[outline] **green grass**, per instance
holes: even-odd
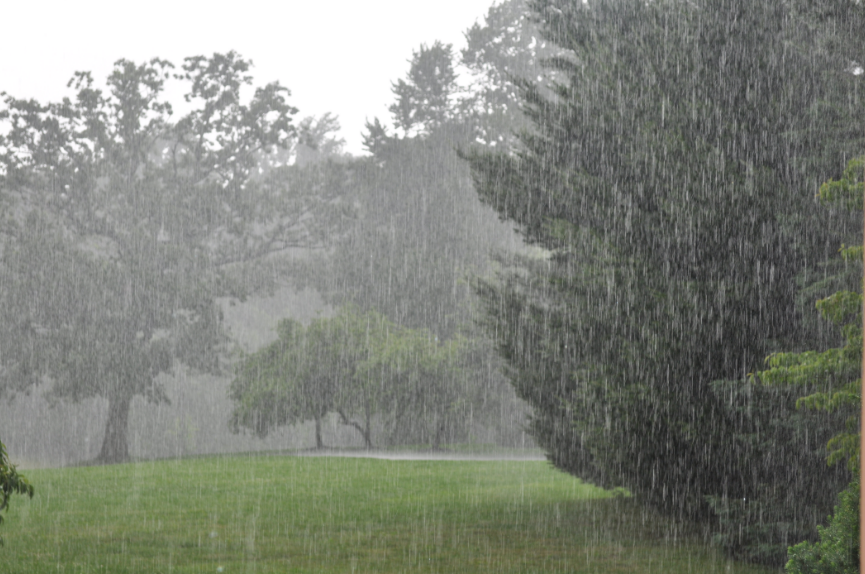
[[[728,561],[693,538],[681,534],[689,528],[653,517],[638,508],[631,499],[618,498],[557,471],[544,462],[387,461],[374,459],[259,456],[237,456],[149,462],[103,467],[31,470],[26,473],[37,490],[32,501],[16,497],[2,527],[6,545],[0,549],[0,570],[5,574],[72,573],[218,573],[323,572],[429,572],[452,573],[490,572],[649,573],[753,573],[769,571]]]

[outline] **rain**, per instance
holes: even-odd
[[[858,572],[862,337],[863,86],[865,7],[859,0],[486,0],[401,13],[384,2],[332,11],[296,6],[297,38],[280,43],[291,6],[273,14],[254,1],[236,18],[214,10],[198,35],[185,8],[153,4],[129,38],[161,25],[180,40],[142,47],[117,35],[119,21],[67,15],[81,27],[68,71],[27,69],[47,90],[21,81],[9,55],[0,57],[0,546],[0,572],[87,572]],[[110,26],[98,60],[86,56],[96,26]]]

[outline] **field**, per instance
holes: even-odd
[[[689,528],[645,514],[629,499],[589,486],[538,461],[397,461],[356,458],[269,456],[229,456],[194,459],[144,462],[104,467],[29,470],[26,474],[38,491],[32,501],[16,497],[0,531],[6,542],[0,550],[0,569],[5,574],[71,573],[158,573],[409,572],[470,573],[474,572],[663,573],[754,573],[770,571],[728,561],[699,542]]]

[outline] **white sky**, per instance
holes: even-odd
[[[65,86],[75,70],[90,70],[99,83],[108,75],[115,60],[125,57],[138,63],[158,56],[180,66],[184,57],[234,50],[254,62],[254,84],[260,85],[277,80],[292,91],[290,103],[299,109],[296,119],[329,111],[338,115],[349,153],[360,153],[364,120],[376,116],[390,124],[391,82],[405,76],[413,48],[439,40],[454,44],[455,53],[464,45],[463,32],[476,21],[481,22],[493,0],[286,0],[282,1],[244,0],[229,3],[155,0],[132,2],[93,0],[34,1],[12,0],[3,3],[0,39],[0,89],[17,98],[35,98],[43,102],[54,101],[72,93]]]

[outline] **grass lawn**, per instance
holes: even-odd
[[[31,470],[25,472],[37,490],[32,501],[16,496],[1,528],[6,545],[0,548],[0,570],[5,574],[71,573],[117,573],[424,572],[455,573],[487,572],[650,573],[753,573],[770,571],[726,560],[686,533],[689,529],[644,513],[627,498],[618,498],[555,470],[544,461],[395,461],[371,459],[264,456],[228,456],[196,459],[146,462],[113,466]]]

